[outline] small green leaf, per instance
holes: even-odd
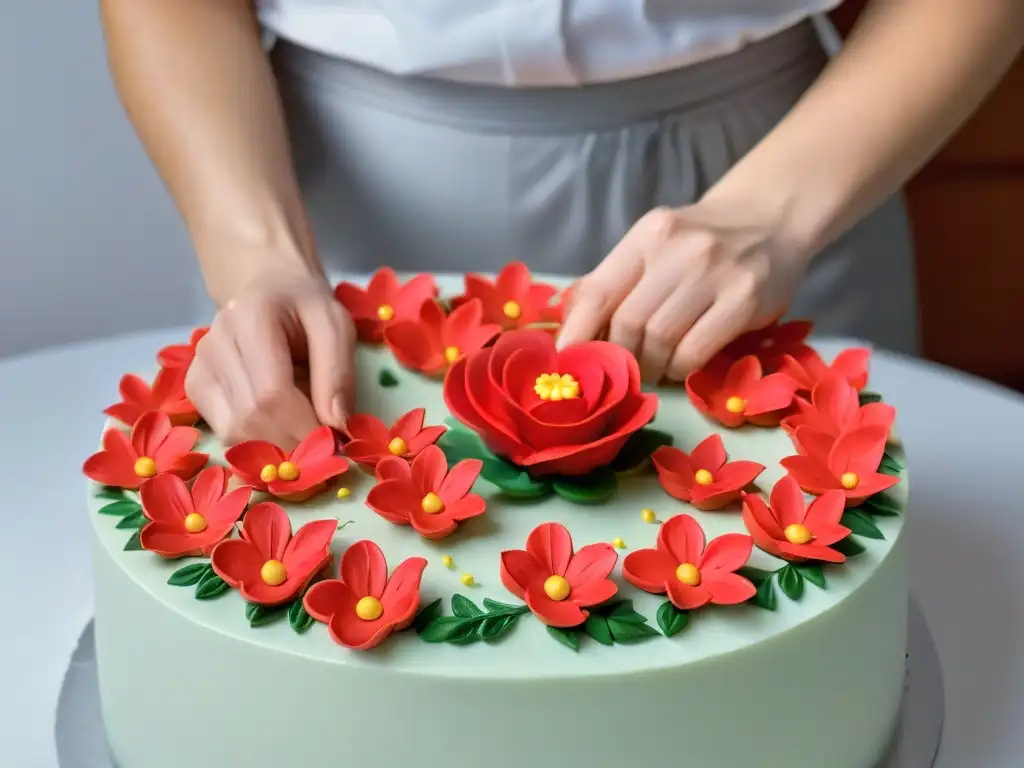
[[[518,615],[512,614],[499,614],[501,615],[487,616],[480,621],[478,632],[481,639],[488,642],[492,642],[497,640],[504,636],[514,625],[518,619]]]
[[[610,646],[614,644],[614,640],[607,619],[592,611],[585,622],[585,630],[588,635],[599,643]]]
[[[393,387],[399,385],[399,380],[391,370],[387,368],[382,368],[379,373],[378,378],[380,386],[387,388]]]
[[[777,600],[773,580],[770,576],[758,585],[753,601],[755,605],[766,610],[775,611],[777,604]]]
[[[245,612],[246,618],[252,628],[266,625],[275,621],[283,617],[286,612],[283,606],[265,606],[253,603],[247,603]]]
[[[442,607],[442,600],[439,598],[421,609],[416,616],[412,625],[417,634],[422,634],[423,630],[436,618],[441,615]]]
[[[288,610],[288,617],[289,623],[293,630],[298,634],[303,634],[316,622],[305,609],[301,596],[291,604]]]
[[[211,567],[206,563],[195,563],[178,569],[168,578],[167,583],[172,586],[187,587],[196,585],[207,571]]]
[[[861,406],[872,403],[877,403],[882,401],[882,396],[878,393],[865,390],[859,393],[859,402]]]
[[[628,472],[638,468],[646,462],[654,451],[661,447],[672,445],[674,441],[672,435],[653,428],[644,428],[634,433],[627,441],[610,466],[611,470],[618,473]]]
[[[449,467],[462,460],[470,458],[477,459],[493,458],[476,433],[470,431],[457,422],[452,425],[446,420],[447,429],[441,436],[436,443],[445,454]]]
[[[548,626],[547,630],[550,635],[563,645],[574,651],[578,651],[579,647],[579,632],[574,629],[570,629]]]
[[[878,470],[880,473],[898,477],[903,470],[903,466],[891,453],[884,453],[879,465]]]
[[[141,530],[136,530],[125,544],[124,551],[139,551],[143,550],[140,539]]]
[[[460,594],[454,594],[451,598],[451,607],[454,615],[461,618],[474,618],[484,615],[484,611],[479,608],[472,600]]]
[[[886,517],[897,516],[901,514],[902,510],[900,503],[883,492],[867,498],[861,506],[862,510],[870,515]]]
[[[141,511],[122,517],[114,527],[118,529],[141,529],[148,521],[147,519]]]
[[[836,543],[831,545],[831,548],[845,555],[847,558],[859,555],[866,551],[865,547],[855,540],[851,534],[844,539]]]
[[[121,500],[127,498],[125,489],[120,488],[113,486],[102,486],[100,491],[95,494],[96,498],[99,498],[111,500]]]
[[[481,475],[484,479],[496,486],[503,493],[513,498],[522,499],[539,499],[549,496],[553,490],[550,482],[531,478],[529,474],[508,462],[498,458],[484,458]]]
[[[797,602],[802,597],[804,589],[803,577],[799,571],[794,568],[791,564],[788,564],[778,571],[778,580],[779,586],[783,593],[790,599]]]
[[[827,585],[825,576],[821,566],[815,563],[803,563],[797,564],[795,563],[791,566],[796,569],[803,578],[821,589],[825,589]]]
[[[597,504],[605,502],[617,492],[617,479],[615,473],[610,469],[606,467],[597,470],[585,476],[577,477],[561,477],[554,480],[552,484],[556,494],[569,501],[579,504]]]
[[[134,501],[126,499],[120,499],[104,506],[98,510],[99,514],[124,517],[142,512],[139,504]]]
[[[774,571],[770,571],[750,566],[743,566],[736,573],[752,582],[753,584],[758,585],[771,580],[775,573]]]
[[[420,638],[426,642],[436,643],[445,642],[457,644],[464,644],[472,642],[480,638],[476,635],[477,624],[474,620],[451,616],[438,616],[428,623],[420,633]]]
[[[531,610],[525,605],[518,606],[504,603],[488,598],[484,598],[482,602],[485,608],[492,613],[498,613],[520,615],[527,613]]]
[[[616,643],[629,643],[638,642],[653,637],[658,637],[661,635],[655,629],[645,622],[643,623],[637,623],[609,617],[607,621],[609,629],[613,638]]]
[[[195,598],[201,600],[213,599],[225,593],[230,589],[229,585],[220,578],[211,568],[202,578],[196,586],[195,594]]]
[[[609,618],[628,623],[641,624],[646,623],[646,618],[634,610],[632,600],[622,600],[602,607],[601,612]]]
[[[868,514],[866,514],[858,509],[847,509],[841,517],[840,524],[850,529],[852,533],[863,537],[881,540],[885,538],[883,534]]]
[[[689,618],[689,612],[680,610],[674,605],[670,601],[666,600],[659,608],[657,614],[657,622],[663,633],[667,637],[671,637],[677,634],[687,626]]]

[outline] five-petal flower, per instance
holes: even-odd
[[[387,326],[384,331],[384,339],[398,361],[407,368],[430,375],[442,373],[461,357],[484,347],[503,330],[498,323],[482,323],[483,311],[480,299],[471,299],[460,305],[447,316],[437,301],[426,301],[422,304],[419,319],[399,320]]]
[[[425,409],[417,407],[397,419],[389,429],[378,417],[368,414],[354,414],[348,420],[345,431],[349,440],[344,447],[344,453],[349,459],[366,468],[374,468],[383,458],[396,456],[410,461],[427,447],[434,444],[447,429],[442,425],[424,427]]]
[[[783,356],[779,371],[789,376],[797,383],[797,392],[810,392],[814,386],[830,374],[838,374],[858,391],[866,386],[868,379],[868,365],[871,353],[869,348],[849,348],[842,351],[836,356],[831,364],[826,364],[817,352],[811,349],[801,355],[800,359],[787,354]]]
[[[617,560],[617,554],[610,544],[604,543],[589,544],[574,553],[571,535],[563,525],[548,522],[540,525],[529,534],[525,550],[506,550],[501,553],[501,579],[507,589],[525,602],[539,619],[550,626],[566,628],[578,626],[586,620],[589,614],[583,609],[601,604],[614,596],[618,589],[609,576]]]
[[[145,412],[160,411],[167,414],[173,426],[192,426],[198,419],[198,413],[185,394],[184,383],[186,368],[164,368],[159,371],[151,386],[134,374],[125,374],[120,381],[119,390],[122,400],[104,410],[105,414],[120,421],[131,428]]]
[[[758,494],[743,494],[743,520],[756,545],[769,554],[790,561],[812,560],[835,563],[845,562],[845,555],[830,547],[850,534],[850,530],[840,523],[845,504],[845,495],[839,490],[829,491],[807,503],[797,481],[787,474],[771,490],[770,507]]]
[[[187,369],[191,365],[196,353],[197,345],[209,331],[209,327],[198,327],[192,331],[189,342],[185,344],[168,345],[160,350],[157,355],[158,362],[165,368]]]
[[[889,430],[880,424],[873,424],[845,432],[836,439],[807,427],[797,427],[793,437],[802,454],[783,458],[780,463],[806,492],[817,495],[836,489],[844,492],[847,506],[855,506],[868,497],[892,487],[899,478],[878,472]]]
[[[890,431],[895,418],[895,408],[885,403],[871,403],[861,406],[857,391],[841,373],[831,371],[816,383],[811,391],[809,403],[801,397],[795,398],[796,412],[782,419],[780,426],[792,436],[799,427],[808,427],[834,439],[844,432],[864,426],[875,424],[881,425]]]
[[[792,402],[796,385],[790,377],[780,373],[762,374],[762,364],[757,356],[748,355],[726,367],[720,363],[691,373],[686,379],[686,387],[691,401],[698,410],[732,428],[740,427],[748,422],[760,426],[776,426]]]
[[[243,482],[277,497],[294,502],[305,501],[323,490],[329,480],[345,472],[349,466],[348,460],[337,454],[337,442],[333,430],[327,426],[320,426],[311,431],[289,455],[274,444],[260,440],[253,440],[240,443],[225,451],[225,458]]]
[[[678,499],[693,504],[696,508],[707,511],[720,509],[740,497],[741,492],[755,480],[765,468],[762,464],[750,461],[739,461],[727,462],[727,456],[722,439],[717,433],[712,433],[688,454],[677,448],[669,446],[660,447],[652,455],[652,461],[657,471],[659,482],[666,492]]]
[[[385,267],[375,273],[365,288],[349,282],[342,282],[335,289],[334,296],[346,309],[355,323],[359,339],[369,343],[382,343],[385,329],[393,321],[406,319],[415,320],[419,318],[422,304],[427,301],[433,301],[439,293],[433,276],[426,274],[417,275],[402,285],[393,269]]]
[[[527,266],[521,262],[511,262],[502,269],[494,282],[475,274],[466,274],[464,295],[455,299],[456,306],[475,298],[481,301],[484,323],[496,323],[506,330],[529,327],[534,325],[558,323],[562,309],[550,304],[558,291],[553,285],[534,281]]]
[[[782,323],[776,321],[760,329],[743,333],[721,351],[721,357],[733,361],[749,355],[755,355],[760,360],[762,368],[766,373],[777,372],[786,354],[800,360],[804,359],[805,355],[813,354],[813,349],[805,342],[814,327],[810,321],[796,320]]]

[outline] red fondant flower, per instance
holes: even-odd
[[[396,321],[384,329],[384,339],[400,363],[410,369],[430,374],[442,372],[463,355],[482,348],[501,332],[501,326],[493,323],[482,324],[482,305],[478,299],[471,299],[457,308],[448,316],[436,301],[427,301],[422,304],[419,319]]]
[[[561,311],[549,305],[557,292],[556,288],[548,284],[533,281],[530,271],[526,265],[520,262],[511,262],[502,269],[494,282],[475,274],[465,275],[465,294],[454,301],[456,305],[475,298],[481,301],[484,323],[496,323],[507,330],[557,322]]]
[[[724,348],[721,355],[732,362],[748,355],[754,355],[760,360],[762,368],[766,373],[776,372],[782,363],[784,355],[789,355],[801,361],[806,354],[813,354],[813,349],[805,343],[813,328],[813,323],[806,321],[791,321],[783,323],[776,321],[761,329],[744,333]]]
[[[895,408],[883,403],[871,403],[861,406],[856,389],[839,372],[830,372],[813,386],[810,403],[799,397],[795,398],[796,412],[782,419],[781,425],[791,436],[799,427],[807,427],[834,439],[844,432],[864,426],[876,424],[884,426],[888,435],[895,418]]]
[[[747,355],[726,368],[717,365],[691,373],[686,379],[686,387],[691,401],[698,410],[732,428],[740,427],[748,422],[760,426],[774,426],[778,424],[785,410],[792,404],[796,384],[785,374],[774,373],[763,376],[761,364],[757,356]]]
[[[427,447],[434,444],[447,429],[442,425],[423,427],[425,412],[424,408],[417,408],[401,416],[389,429],[378,417],[368,414],[356,414],[350,417],[346,426],[346,436],[351,439],[344,447],[345,455],[353,461],[367,468],[374,468],[382,458],[396,457],[411,460]]]
[[[330,546],[338,525],[336,520],[317,520],[305,524],[292,535],[291,523],[283,508],[274,502],[263,502],[252,507],[246,514],[242,525],[241,538],[221,541],[212,551],[211,564],[218,576],[231,586],[238,589],[246,601],[266,605],[277,605],[291,601],[330,561]]]
[[[622,572],[626,580],[640,589],[655,594],[667,594],[671,603],[681,610],[693,610],[708,604],[730,605],[742,603],[756,595],[756,588],[750,581],[735,572],[747,563],[753,546],[753,540],[749,535],[735,533],[723,534],[705,545],[705,534],[698,522],[690,515],[680,514],[671,518],[660,527],[656,548],[636,550],[624,559]]]
[[[194,329],[187,344],[170,345],[163,348],[157,354],[158,361],[164,368],[188,368],[194,358],[199,341],[209,332],[208,326]]]
[[[412,623],[420,603],[420,583],[427,561],[419,557],[408,558],[400,564],[388,578],[387,563],[380,549],[373,541],[363,540],[351,545],[341,557],[340,578],[321,581],[311,587],[304,597],[304,606],[311,617],[328,625],[331,637],[340,645],[357,650],[367,650],[376,646],[392,632],[404,630]]]
[[[418,320],[422,303],[436,298],[438,291],[434,278],[428,274],[417,275],[404,284],[400,283],[394,271],[386,267],[376,271],[366,288],[347,282],[340,283],[334,290],[335,298],[344,305],[355,323],[360,341],[379,344],[383,339],[384,328],[393,321],[407,319]]]
[[[688,454],[675,447],[665,446],[657,449],[652,455],[652,461],[657,471],[660,484],[672,496],[683,501],[689,502],[699,509],[707,511],[720,509],[740,497],[741,492],[766,468],[762,465],[751,461],[727,462],[727,456],[721,437],[714,432]]]
[[[485,501],[478,495],[469,493],[482,468],[481,460],[469,459],[458,462],[449,472],[445,455],[439,447],[430,444],[410,463],[397,457],[385,457],[377,466],[378,483],[368,494],[366,503],[369,508],[388,521],[398,525],[410,525],[424,538],[439,539],[454,532],[459,522],[485,513]]]
[[[584,622],[590,614],[584,609],[606,602],[616,594],[617,588],[609,576],[619,556],[608,543],[589,544],[574,552],[571,535],[563,525],[548,522],[540,525],[529,534],[525,550],[506,550],[501,553],[501,581],[508,590],[525,601],[533,613],[544,623],[556,627],[574,627]]]
[[[140,532],[140,542],[143,548],[168,559],[196,555],[209,555],[214,545],[229,535],[248,504],[253,490],[246,485],[227,492],[230,473],[223,467],[214,465],[202,470],[195,479],[190,492],[185,482],[175,475],[167,474],[159,475],[141,486],[140,495],[144,514],[151,522],[145,525]]]
[[[595,341],[572,345],[557,352],[552,336],[541,330],[506,331],[495,344],[457,361],[444,380],[444,398],[453,416],[480,434],[490,449],[538,475],[581,475],[611,463],[629,437],[651,421],[657,408],[657,396],[642,392],[638,363],[628,351],[609,342]]]
[[[252,440],[237,444],[225,451],[225,458],[243,482],[285,500],[297,502],[307,500],[324,489],[328,481],[346,471],[349,465],[348,461],[336,452],[336,438],[330,426],[316,427],[289,455],[274,444],[260,440]]]
[[[829,436],[806,427],[798,427],[793,436],[803,454],[784,458],[780,462],[806,492],[817,495],[836,489],[844,493],[848,506],[855,506],[868,497],[885,490],[898,482],[898,478],[877,471],[884,452],[888,431],[883,425],[873,424],[846,432],[834,440]]]
[[[782,559],[794,561],[813,560],[836,563],[843,563],[846,556],[830,547],[850,534],[850,530],[840,524],[845,504],[845,495],[838,490],[829,491],[807,504],[798,483],[787,474],[771,489],[770,508],[760,496],[747,493],[743,495],[743,520],[756,545],[766,552]]]
[[[132,428],[130,437],[116,427],[104,431],[101,450],[88,458],[83,467],[84,474],[98,483],[129,489],[139,488],[145,481],[162,473],[170,473],[187,480],[191,478],[207,463],[208,455],[191,451],[201,435],[195,427],[173,426],[167,414],[157,411],[152,411],[142,415]]]
[[[791,355],[784,355],[779,370],[792,378],[796,383],[798,392],[810,392],[816,384],[820,382],[831,373],[839,374],[858,391],[866,386],[868,379],[868,367],[871,351],[865,348],[849,348],[839,353],[831,364],[826,364],[817,352],[811,349],[804,353],[799,360]]]
[[[104,413],[120,421],[128,426],[133,426],[143,413],[151,411],[160,411],[168,415],[173,426],[192,426],[198,419],[198,413],[186,396],[184,388],[185,368],[163,368],[156,376],[151,386],[134,374],[127,374],[121,378],[119,389],[122,401],[107,408]]]

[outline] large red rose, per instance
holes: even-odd
[[[480,434],[490,450],[537,475],[582,475],[612,462],[630,436],[653,420],[657,407],[657,395],[642,392],[639,366],[631,354],[619,346],[601,341],[582,342],[557,352],[553,338],[543,330],[521,330],[504,333],[494,345],[460,358],[450,369],[444,381],[444,397],[449,410],[458,420]]]

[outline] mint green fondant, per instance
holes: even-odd
[[[123,546],[123,551],[141,551],[143,548],[140,539],[140,530],[136,530]]]
[[[121,498],[98,509],[99,514],[120,517],[127,517],[141,512],[141,507],[138,503],[131,500]]]
[[[807,581],[822,589],[827,588],[827,581],[821,564],[807,562],[809,563],[793,563],[792,567]]]
[[[870,515],[856,508],[845,510],[839,523],[849,529],[854,534],[863,537],[875,539],[884,539],[884,535],[872,519]]]
[[[615,495],[618,485],[615,473],[607,468],[603,468],[581,477],[563,477],[555,478],[552,482],[552,486],[556,494],[566,500],[579,504],[600,504],[605,502]]]
[[[788,564],[778,571],[777,576],[778,584],[780,589],[790,600],[799,601],[802,597],[804,593],[804,580],[800,571],[795,568],[792,564]]]
[[[168,585],[183,587],[195,586],[207,572],[209,567],[207,563],[196,563],[189,565],[183,566],[170,575],[167,581]]]
[[[674,441],[673,435],[651,427],[647,427],[633,434],[628,440],[611,465],[611,469],[616,472],[630,472],[646,464],[653,452],[661,447],[672,445]]]
[[[291,627],[297,634],[302,634],[306,632],[315,624],[315,620],[309,615],[305,608],[301,598],[299,598],[292,603],[288,609],[288,620]]]
[[[382,388],[391,388],[396,386],[400,383],[398,379],[391,369],[385,367],[380,370],[378,377],[378,382]]]
[[[657,612],[657,622],[663,634],[667,637],[671,637],[682,631],[687,625],[689,621],[689,612],[678,609],[671,601],[666,600],[659,608]]]

